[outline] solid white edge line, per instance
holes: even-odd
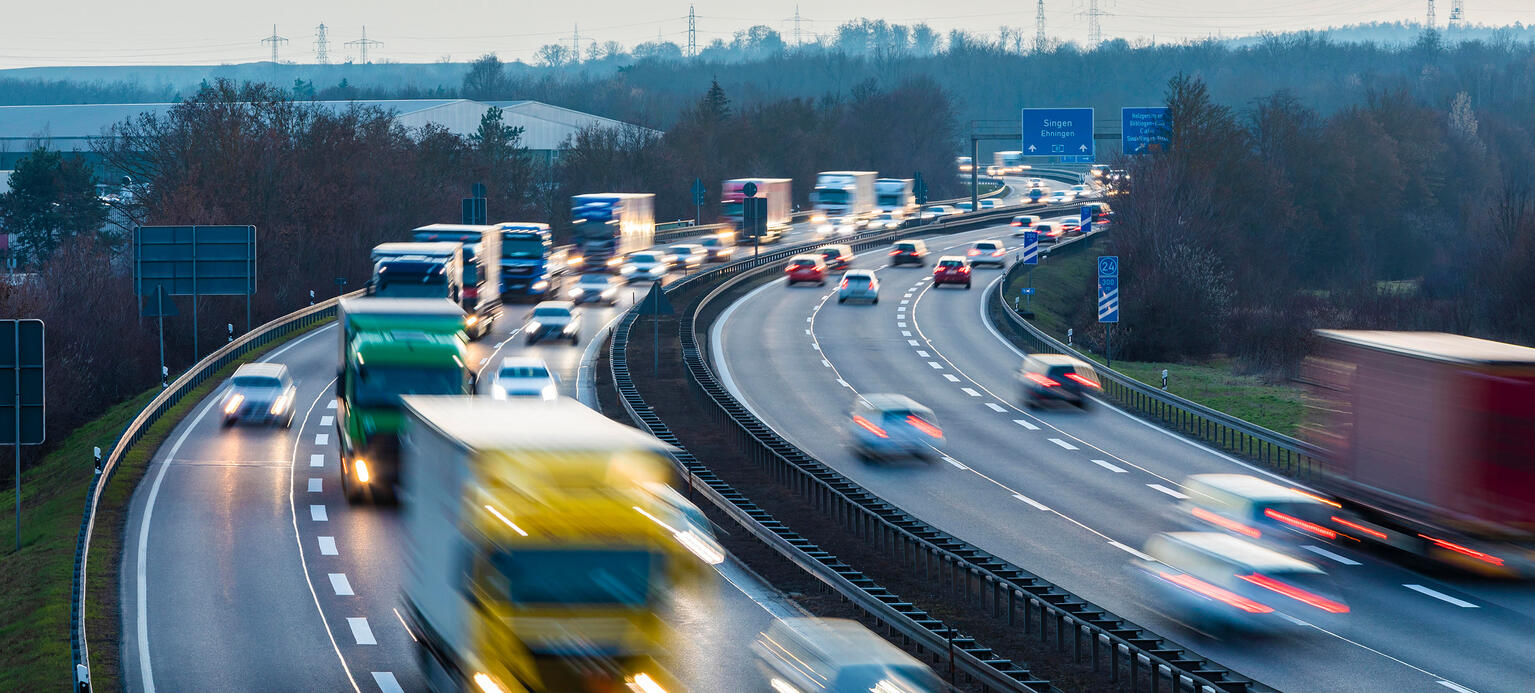
[[[1301,548],[1344,565],[1351,566],[1357,566],[1362,563],[1349,558],[1314,545],[1306,545]]]
[[[1151,561],[1155,559],[1148,555],[1125,544],[1111,540],[1108,542],[1113,546],[1129,553],[1143,560]]]
[[[1480,608],[1479,605],[1463,600],[1457,598],[1417,584],[1403,584],[1403,586],[1411,590],[1462,608]]]
[[[1046,511],[1050,511],[1049,507],[1023,494],[1016,493],[1012,496],[1018,500],[1022,501],[1034,507],[1039,510]]]
[[[969,468],[954,458],[947,456],[943,456],[942,459],[946,462],[961,470],[966,470]]]
[[[1474,690],[1447,680],[1438,680],[1436,683],[1459,693],[1478,693]]]

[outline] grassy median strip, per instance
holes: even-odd
[[[101,447],[105,456],[121,432],[158,393],[158,387],[108,409],[102,416],[81,426],[35,465],[22,471],[22,551],[0,554],[0,691],[58,690],[71,678],[70,603],[74,552],[88,487],[94,473],[92,447]],[[95,690],[119,690],[121,613],[119,608],[122,541],[130,498],[157,449],[181,418],[227,378],[235,367],[325,324],[321,323],[254,350],[224,368],[188,394],[155,423],[127,455],[101,498],[90,552],[86,625],[91,647],[92,683]],[[12,517],[15,496],[8,489],[0,501],[0,517]]]

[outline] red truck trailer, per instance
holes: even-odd
[[[1304,364],[1305,380],[1311,385],[1307,437],[1324,450],[1325,473],[1319,484],[1342,505],[1332,524],[1342,539],[1381,544],[1485,574],[1535,577],[1535,349],[1445,333],[1317,330],[1320,347]]]

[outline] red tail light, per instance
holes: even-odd
[[[785,271],[791,273],[798,269],[798,265],[791,265],[786,267]]]
[[[854,416],[853,420],[856,424],[872,433],[880,438],[887,438],[889,437],[886,431],[861,416]]]
[[[1495,556],[1478,551],[1443,540],[1419,534],[1420,537],[1428,540],[1438,546],[1482,561],[1497,566],[1504,566],[1504,560]]]
[[[892,256],[900,254],[901,251],[897,250],[891,250],[888,255],[892,255]]]
[[[1333,515],[1330,519],[1342,526],[1355,530],[1380,541],[1386,541],[1388,538],[1385,533]]]
[[[1190,575],[1159,572],[1158,575],[1164,579],[1200,594],[1220,601],[1249,613],[1271,613],[1273,609],[1265,605],[1225,589],[1198,579]]]
[[[848,280],[845,279],[840,282],[839,287],[840,289],[844,289],[848,288],[849,284]]]
[[[1192,516],[1218,526],[1244,535],[1255,539],[1261,536],[1260,530],[1221,516],[1201,508],[1196,507],[1191,510]]]
[[[1070,373],[1065,375],[1066,378],[1078,383],[1078,384],[1095,389],[1101,389],[1099,384],[1080,375],[1075,373]]]
[[[1062,235],[1065,231],[1058,229],[1047,232],[1047,236],[1056,237]]]
[[[1309,533],[1329,539],[1336,539],[1337,533],[1330,529],[1277,511],[1270,508],[1264,510],[1264,515],[1270,518]]]
[[[1044,375],[1036,373],[1029,373],[1025,376],[1030,380],[1039,385],[1045,387],[1056,387],[1060,385],[1059,382]]]
[[[1258,573],[1247,575],[1239,575],[1238,578],[1330,613],[1347,613],[1350,609],[1345,605],[1297,587]]]
[[[1016,222],[1016,221],[1011,223],[1012,226],[1017,227],[1021,227],[1023,224],[1020,222]]]
[[[993,256],[999,257],[1003,255],[1004,251],[999,249],[993,252],[992,255]]]
[[[926,434],[934,438],[942,438],[942,432],[939,428],[914,415],[910,415],[905,419],[909,424]]]

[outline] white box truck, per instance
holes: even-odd
[[[767,214],[766,233],[758,241],[768,244],[779,239],[790,227],[792,219],[792,178],[742,178],[723,181],[721,206],[723,216],[736,232],[737,243],[751,243],[753,239],[744,232],[744,187],[748,182],[757,185],[755,197],[766,198]]]
[[[874,183],[878,173],[870,171],[829,171],[819,173],[811,196],[813,208],[818,212],[818,221],[825,223],[830,219],[838,217],[866,218],[875,212]]]
[[[904,179],[883,178],[875,180],[876,203],[878,210],[882,212],[892,212],[903,217],[909,216],[915,213],[918,207],[914,192],[914,179]]]

